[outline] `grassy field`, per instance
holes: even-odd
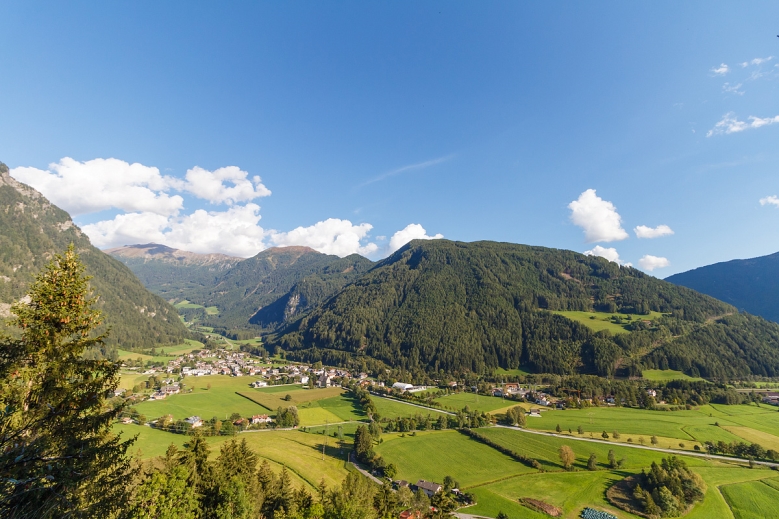
[[[251,391],[249,377],[232,377],[215,375],[202,377],[188,377],[184,379],[185,389],[195,388],[192,393],[187,392],[170,396],[163,400],[157,401],[146,401],[138,404],[134,407],[149,419],[156,418],[163,415],[170,414],[176,419],[182,419],[190,416],[197,415],[205,419],[215,416],[221,419],[236,412],[245,417],[266,412],[267,410],[259,404],[237,394],[237,392]],[[211,389],[206,389],[208,384],[211,384]]]
[[[597,438],[604,430],[611,436],[615,429],[621,434],[620,441],[626,441],[629,436],[636,442],[641,435],[647,440],[653,435],[661,439],[660,446],[667,447],[669,442],[674,448],[678,448],[678,442],[685,442],[687,448],[693,448],[693,442],[718,441],[755,441],[767,448],[779,442],[779,413],[773,408],[742,405],[734,406],[707,405],[693,410],[668,412],[612,407],[560,410],[549,410],[541,414],[541,418],[528,418],[528,427],[541,430],[554,431],[559,423],[563,431],[571,429],[576,432],[578,427],[582,426],[587,437],[592,432]]]
[[[579,322],[594,331],[610,330],[611,334],[630,333],[624,326],[632,321],[653,320],[662,317],[662,314],[657,312],[651,312],[650,315],[626,314],[579,311],[553,311],[552,313],[563,316],[571,320]],[[611,321],[612,317],[618,317],[622,318],[624,324],[617,324]],[[630,320],[626,319],[630,316]]]
[[[697,377],[691,377],[680,371],[672,370],[664,370],[652,369],[642,371],[642,376],[645,380],[663,382],[674,380],[701,381],[705,379]]]
[[[247,398],[252,400],[270,410],[275,410],[279,407],[287,407],[294,405],[300,408],[302,404],[341,395],[344,391],[341,387],[336,387],[317,389],[303,389],[298,385],[292,385],[290,386],[274,386],[257,389],[252,388],[248,389],[243,389],[239,392]],[[287,394],[290,399],[286,400]]]
[[[546,472],[538,472],[508,458],[490,448],[454,431],[424,432],[415,436],[383,435],[385,441],[376,447],[376,452],[399,467],[398,477],[412,482],[420,478],[439,482],[448,474],[460,482],[461,488],[476,495],[478,504],[460,511],[465,513],[495,517],[501,511],[513,518],[540,518],[545,517],[517,504],[517,497],[530,497],[543,500],[561,508],[566,518],[577,518],[585,505],[606,510],[621,518],[636,517],[611,506],[605,499],[605,491],[610,485],[628,475],[636,473],[664,457],[664,453],[599,443],[581,442],[552,437],[539,436],[501,428],[486,428],[478,431],[494,441],[540,461]],[[708,483],[709,489],[703,502],[698,504],[687,517],[694,519],[731,517],[730,508],[718,488],[726,489],[728,485],[764,479],[766,490],[749,502],[761,499],[766,502],[779,485],[775,472],[765,469],[749,469],[736,465],[687,456],[686,463]],[[563,471],[558,456],[560,445],[569,445],[577,455],[573,473]],[[620,470],[610,470],[605,465],[609,449],[613,449],[618,458],[625,458],[625,464]],[[596,454],[600,470],[592,472],[586,470],[586,462],[591,452]],[[764,515],[736,515],[736,517],[779,517],[771,508],[755,508]]]
[[[462,392],[448,395],[437,399],[436,402],[453,410],[460,410],[467,406],[472,410],[478,410],[484,412],[489,412],[510,407],[517,404],[509,400],[504,400],[503,398],[480,395],[473,393],[466,393]]]
[[[536,471],[491,448],[456,431],[434,431],[430,432],[419,432],[413,437],[407,434],[403,437],[396,433],[383,435],[384,442],[374,448],[388,463],[393,463],[399,468],[397,478],[415,482],[419,479],[441,482],[446,475],[452,476],[464,487],[482,484],[515,474],[528,473]]]
[[[283,465],[287,467],[297,485],[304,484],[311,490],[323,479],[330,486],[340,484],[348,471],[344,461],[346,453],[338,448],[334,439],[329,440],[324,461],[322,458],[322,447],[323,437],[296,431],[265,431],[261,432],[240,434],[235,437],[238,441],[245,440],[261,459],[268,460],[274,470],[278,473]],[[133,454],[139,451],[143,459],[164,455],[169,444],[173,443],[180,448],[189,440],[189,436],[160,431],[144,426],[118,424],[113,427],[115,432],[121,432],[123,438],[130,438],[137,435],[138,439],[130,450]],[[206,439],[211,448],[211,457],[217,456],[221,444],[233,438],[226,437],[207,437]]]
[[[373,397],[372,400],[381,418],[411,417],[419,414],[425,416],[429,414],[436,418],[442,414],[431,409],[425,409],[406,404],[401,402],[386,398],[377,397]]]
[[[735,519],[760,519],[772,517],[779,517],[779,490],[761,481],[748,482],[722,486],[721,491],[732,511]]]
[[[513,369],[506,369],[500,368],[496,369],[494,373],[497,377],[499,375],[516,376],[521,376],[528,375],[532,373],[531,371],[527,371],[521,368]]]

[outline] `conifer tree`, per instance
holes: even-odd
[[[92,307],[98,299],[91,291],[85,269],[72,245],[62,254],[56,254],[30,288],[28,302],[19,302],[11,308],[15,317],[9,324],[17,330],[15,335],[0,337],[0,408],[4,410],[0,415],[0,516],[48,517],[108,515],[121,508],[125,498],[124,476],[130,465],[124,454],[134,440],[124,441],[110,432],[111,422],[123,408],[108,406],[107,401],[119,384],[118,365],[110,361],[84,358],[85,350],[103,345],[106,334],[99,335],[94,331],[103,321],[100,312]]]

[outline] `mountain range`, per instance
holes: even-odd
[[[770,255],[749,259],[739,259],[713,264],[670,276],[666,281],[691,288],[726,302],[742,310],[779,323],[779,252]]]
[[[55,253],[62,252],[73,243],[91,278],[90,285],[99,296],[98,306],[105,314],[105,324],[111,331],[107,344],[128,349],[141,349],[182,342],[190,334],[181,322],[175,309],[164,300],[150,292],[126,266],[94,247],[66,212],[52,204],[40,193],[10,177],[7,166],[0,162],[0,319],[7,319],[10,315],[11,304],[24,296],[35,275],[48,263]]]

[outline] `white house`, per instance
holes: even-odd
[[[188,423],[194,428],[199,427],[203,425],[203,423],[202,419],[198,416],[192,416],[184,420]]]
[[[258,380],[251,384],[253,388],[260,388],[265,387],[268,385],[266,381],[260,380]]]

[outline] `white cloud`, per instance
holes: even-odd
[[[638,238],[642,238],[651,239],[674,234],[674,232],[669,226],[665,225],[660,225],[654,228],[642,225],[640,225],[634,228],[634,232]]]
[[[447,161],[453,158],[455,155],[448,155],[442,157],[404,166],[391,171],[386,172],[362,183],[359,187],[364,187],[371,184],[385,179],[408,171],[425,169]]]
[[[148,212],[120,214],[111,220],[107,220],[83,226],[83,230],[97,247],[106,248],[129,244],[153,242],[194,252],[207,253],[217,252],[242,257],[249,257],[267,248],[263,240],[267,233],[259,224],[260,217],[258,205],[250,203],[242,206],[234,206],[223,212],[197,210],[188,215],[167,217]]]
[[[592,249],[584,252],[585,255],[590,256],[595,256],[604,258],[609,261],[614,262],[620,265],[625,266],[632,266],[632,263],[626,263],[621,260],[617,251],[615,248],[605,248],[601,246],[597,245]]]
[[[428,236],[425,229],[419,224],[409,224],[403,229],[398,231],[392,236],[388,245],[388,254],[391,254],[399,249],[409,242],[415,239],[430,240],[443,238],[443,235],[439,233],[433,236]]]
[[[651,272],[652,271],[658,268],[662,268],[670,266],[670,262],[667,258],[663,257],[659,257],[650,255],[644,255],[638,262],[639,266],[643,269]]]
[[[59,163],[50,163],[48,171],[30,167],[19,167],[10,170],[11,176],[39,191],[53,203],[75,216],[115,208],[127,211],[149,212],[161,215],[171,215],[183,208],[183,198],[177,195],[171,196],[165,193],[181,182],[173,177],[161,175],[158,168],[135,163],[131,164],[117,159],[97,159],[81,162],[65,156]]]
[[[307,246],[326,254],[334,254],[342,257],[356,253],[366,256],[375,253],[379,247],[374,243],[362,243],[367,237],[373,225],[366,223],[355,225],[348,220],[330,218],[308,227],[299,227],[288,232],[271,232],[269,238],[272,244],[278,246],[290,246],[294,245]]]
[[[583,229],[587,242],[607,242],[623,240],[629,237],[628,233],[621,227],[621,218],[613,204],[598,197],[594,189],[588,189],[581,194],[579,198],[568,205],[571,210],[571,221]]]
[[[761,118],[753,116],[749,116],[748,121],[741,121],[736,118],[733,112],[729,112],[723,116],[722,120],[716,123],[714,127],[707,132],[707,137],[714,135],[729,134],[741,132],[750,129],[758,128],[772,124],[779,123],[779,115],[773,117]]]
[[[730,85],[727,81],[723,86],[723,92],[728,93],[732,93],[738,95],[744,95],[745,92],[739,89],[743,86],[742,82],[735,85]]]
[[[770,56],[766,58],[756,58],[749,61],[740,63],[740,67],[744,68],[748,67],[750,65],[760,65],[764,63],[772,60],[774,56]]]
[[[723,63],[718,67],[713,67],[710,71],[712,74],[717,75],[723,76],[727,74],[730,70],[727,64]]]
[[[260,197],[270,196],[271,191],[262,184],[260,176],[253,176],[251,181],[248,177],[248,173],[235,166],[222,167],[212,172],[196,166],[186,172],[186,180],[181,187],[182,190],[215,204],[226,204],[230,205],[241,202],[247,202]],[[233,184],[228,186],[226,183]]]
[[[779,207],[779,198],[775,195],[770,195],[772,196],[765,197],[761,199],[759,201],[761,205],[773,205]]]

